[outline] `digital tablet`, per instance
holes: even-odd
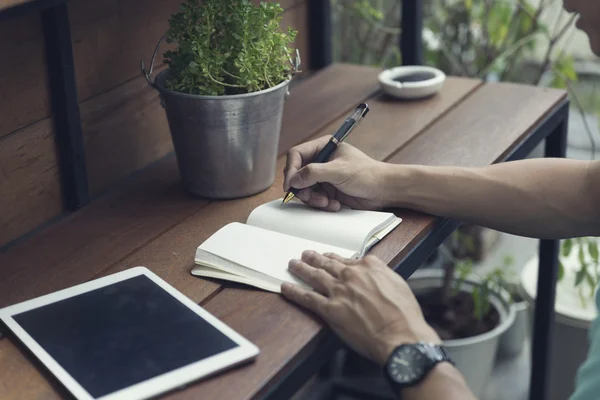
[[[76,399],[143,399],[155,396],[252,359],[259,353],[258,348],[144,267],[137,267],[1,309],[0,318],[9,332],[37,357],[41,362]]]

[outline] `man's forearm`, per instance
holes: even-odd
[[[398,398],[404,400],[431,400],[435,399],[456,400],[475,400],[475,397],[468,387],[464,379],[458,370],[453,366],[448,363],[441,363],[434,368],[421,383],[414,387],[405,389],[398,394]]]
[[[600,163],[561,159],[532,159],[475,168],[413,166],[388,166],[384,175],[385,192],[383,200],[394,206],[404,207],[473,223],[516,235],[544,238],[557,238],[600,235]]]

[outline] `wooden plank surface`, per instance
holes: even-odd
[[[95,97],[81,104],[81,116],[90,193],[95,196],[108,190],[119,180],[165,156],[173,151],[172,141],[164,109],[161,107],[158,93],[150,87],[142,76],[126,83],[113,90]]]
[[[190,275],[193,253],[202,237],[195,237],[192,229],[201,229],[206,222],[199,218],[188,218],[207,203],[185,195],[180,187],[177,167],[174,158],[168,158],[143,172],[129,184],[125,183],[120,190],[97,201],[31,238],[0,253],[0,307],[58,290],[116,270],[142,264],[148,266],[179,289],[197,301],[207,297],[221,286]],[[357,102],[368,98],[374,90],[373,80],[378,71],[367,68],[345,68],[341,66],[333,66],[316,75],[319,79],[302,81],[293,89],[299,93],[318,93],[327,100],[322,105],[322,120],[307,118],[301,111],[308,108],[300,96],[290,97],[286,106],[282,136],[296,135],[295,141],[300,141],[317,131],[321,125],[329,123],[335,116],[349,112]],[[21,399],[20,393],[32,394],[28,398],[51,399],[60,397],[48,382],[30,362],[18,352],[11,341],[0,339],[0,371],[10,371],[14,378],[2,380],[0,384],[0,399]],[[340,84],[319,92],[323,82],[337,79]],[[165,232],[162,242],[151,240]],[[359,77],[371,77],[367,80],[355,79]]]
[[[14,239],[61,214],[63,208],[57,156],[55,149],[54,130],[51,120],[44,119],[12,134],[0,138],[0,247]]]
[[[103,0],[92,2],[85,0],[71,0],[69,7],[77,80],[91,196],[103,194],[121,179],[161,158],[173,150],[164,110],[160,107],[157,94],[148,88],[140,74],[138,62],[142,59],[148,61],[156,43],[167,27],[168,17],[178,9],[181,0],[152,0],[141,6],[139,0]],[[6,206],[0,212],[0,247],[59,216],[63,210],[60,198],[58,180],[52,178],[53,186],[49,186],[49,179],[56,169],[56,165],[49,166],[46,161],[54,158],[53,135],[43,39],[39,11],[21,17],[0,22],[0,49],[12,57],[0,59],[0,140],[7,135],[12,136],[1,142],[3,172],[8,173],[17,165],[21,166],[0,184],[0,205]],[[296,43],[303,54],[307,53],[306,5],[304,0],[286,0],[281,3],[285,10],[283,17],[283,27],[293,26],[300,30]],[[20,142],[22,147],[17,151],[8,144]],[[45,140],[39,140],[41,127],[46,127],[44,134]],[[160,68],[162,50],[161,51],[157,61]]]
[[[297,355],[298,351],[311,343],[320,327],[312,318],[286,303],[281,297],[253,290],[226,288],[206,303],[206,307],[228,323],[244,332],[245,336],[261,347],[261,355],[257,363],[248,368],[243,368],[233,373],[211,379],[210,383],[195,385],[183,391],[172,394],[173,399],[214,398],[219,392],[223,398],[250,398],[285,367],[287,363]],[[193,255],[196,247],[222,226],[233,221],[244,222],[251,211],[258,205],[282,196],[283,168],[285,159],[280,157],[276,183],[267,191],[247,199],[212,203],[198,212],[192,217],[132,256],[126,263],[120,263],[116,270],[121,270],[136,265],[146,265],[162,276],[167,276],[185,294],[195,301],[201,301],[205,291],[205,280],[188,276],[193,264]],[[478,81],[466,79],[451,79],[441,95],[418,103],[390,103],[388,99],[376,96],[369,100],[372,110],[368,117],[352,135],[353,140],[363,144],[362,149],[382,160],[389,156],[467,96],[480,85]],[[332,132],[347,115],[343,114],[340,118],[316,133],[313,137]],[[179,263],[168,253],[170,248],[181,257],[182,250],[188,260]],[[386,151],[381,142],[393,143]],[[256,319],[256,324],[248,322]]]
[[[283,182],[282,171],[285,164],[283,153],[291,146],[305,140],[321,131],[321,126],[326,125],[336,116],[348,113],[358,102],[368,99],[374,91],[374,80],[379,70],[365,67],[334,65],[292,89],[293,95],[288,98],[284,114],[281,142],[286,143],[288,147],[281,147],[277,167],[277,176],[273,185],[267,190],[261,193],[247,198],[215,202],[200,210],[183,222],[107,270],[100,271],[99,276],[115,272],[139,265],[144,265],[168,281],[194,301],[200,302],[219,287],[207,281],[191,276],[190,272],[196,248],[219,228],[230,222],[244,222],[254,208],[267,201],[283,196],[282,186]],[[309,116],[314,102],[320,103],[320,107],[315,112],[316,116]],[[319,96],[310,95],[320,89]],[[337,82],[337,85],[325,84],[325,82]]]
[[[48,230],[0,256],[0,272],[8,271],[7,279],[0,282],[0,306],[30,297],[32,292],[42,294],[91,278],[138,265],[146,265],[195,301],[202,302],[207,309],[261,347],[261,354],[256,363],[213,378],[206,382],[172,394],[169,398],[251,398],[277,376],[287,369],[291,360],[318,343],[322,327],[312,316],[286,302],[279,296],[236,286],[220,290],[221,284],[189,275],[195,247],[227,222],[244,220],[255,206],[281,196],[283,158],[279,158],[277,182],[268,190],[251,198],[212,203],[203,207],[188,199],[196,208],[183,215],[173,209],[172,203],[186,207],[186,201],[172,197],[177,180],[174,160],[167,160],[142,176],[137,187],[122,192],[110,201],[100,200],[97,210],[79,213],[77,218],[60,224],[57,231]],[[415,158],[414,151],[426,145],[434,147],[442,159],[452,160],[434,139],[439,136],[455,142],[446,144],[452,149],[468,145],[479,132],[468,125],[448,125],[448,121],[461,120],[475,105],[499,96],[491,89],[485,97],[477,96],[487,85],[478,89],[475,81],[450,79],[442,95],[417,103],[392,103],[381,97],[371,98],[372,113],[352,136],[352,142],[374,157],[402,163],[401,155],[408,154]],[[302,140],[331,132],[357,103],[366,99],[373,93],[376,70],[362,67],[336,66],[300,85],[289,99],[284,119],[281,152]],[[3,339],[0,343],[0,370],[10,371],[12,377],[0,386],[0,398],[12,398],[26,392],[32,398],[57,398],[58,394],[29,362],[17,352],[11,342]],[[399,211],[406,221],[387,238],[372,251],[387,262],[404,253],[429,226],[431,216]],[[501,95],[510,98],[491,109],[481,103],[477,112],[504,116],[497,121],[505,120],[520,107],[528,107],[524,99],[518,100],[503,91]],[[528,121],[523,110],[520,123],[496,130],[494,138],[488,137],[487,146],[496,148],[510,141],[503,136],[517,134],[507,129],[519,129],[535,122],[542,115],[531,115]],[[177,216],[179,221],[143,223],[144,229],[137,230],[140,220],[153,219],[144,213],[131,215],[141,204],[141,197],[154,204],[147,208]],[[536,101],[548,104],[558,101],[560,92],[536,97],[528,89],[517,93],[521,98],[534,97]],[[57,276],[38,274],[43,268],[57,272]],[[485,163],[491,152],[484,151],[478,160]],[[321,113],[321,118],[312,117],[303,110]],[[154,234],[140,234],[149,225]],[[164,177],[157,184],[152,176],[157,174]],[[56,242],[68,248],[56,251]],[[327,85],[333,79],[338,79],[338,85]],[[147,196],[143,191],[158,192]],[[117,227],[117,216],[123,226]],[[544,111],[542,105],[534,110]],[[36,248],[38,255],[30,255]],[[316,108],[306,103],[319,104]],[[163,199],[156,204],[156,197]]]
[[[487,85],[480,88],[401,149],[397,154],[389,158],[389,162],[402,163],[409,158],[415,164],[486,165],[496,162],[498,158],[522,138],[534,124],[565,96],[564,91],[549,91],[532,87]],[[273,377],[289,369],[291,360],[302,352],[314,347],[323,333],[323,328],[312,316],[275,294],[251,290],[225,289],[204,306],[250,340],[261,346],[262,358],[252,365],[234,371],[235,379],[226,374],[214,378],[207,384],[193,386],[171,397],[179,399],[210,397],[218,392],[226,398],[250,399],[268,385]],[[432,228],[435,218],[423,214],[400,210],[396,213],[404,218],[404,222],[370,252],[386,262],[397,263]],[[384,140],[381,136],[388,130],[381,126],[374,129],[372,142]],[[466,157],[465,161],[453,157]]]
[[[47,79],[43,38],[39,12],[33,14],[0,22],[0,50],[3,55],[0,59],[0,137],[8,134],[51,115],[50,106],[49,84]]]
[[[0,254],[0,271],[3,275],[0,285],[0,307],[62,288],[89,278],[112,265],[134,250],[188,217],[205,205],[206,201],[193,198],[185,193],[181,187],[176,164],[173,159],[167,159],[144,172],[130,182],[124,182],[121,188],[110,195],[95,202],[28,240],[12,247]],[[353,108],[355,98],[366,99],[374,90],[372,79],[378,71],[367,68],[344,68],[340,66],[332,66],[318,75],[319,79],[302,81],[297,86],[298,93],[315,93],[320,87],[323,80],[337,80],[341,82],[353,82],[345,85],[332,86],[322,91],[320,97],[328,100],[322,105],[323,121],[304,117],[303,111],[307,100],[298,96],[288,98],[282,131],[282,140],[292,134],[299,142],[317,131],[323,122],[329,123],[335,115],[343,114]],[[53,277],[37,274],[41,264],[53,269]],[[366,71],[371,71],[371,80],[357,80],[356,76],[366,76]]]

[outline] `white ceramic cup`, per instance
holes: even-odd
[[[446,79],[446,75],[440,70],[432,67],[424,66],[400,66],[385,70],[379,74],[378,79],[384,92],[394,97],[404,99],[417,99],[431,96],[439,92],[443,85]],[[430,79],[414,81],[399,81],[405,76],[413,75],[413,74],[431,75]]]

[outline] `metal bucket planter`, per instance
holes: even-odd
[[[508,302],[509,294],[503,290],[502,293],[491,293],[490,304],[498,311],[500,318],[499,324],[492,330],[483,334],[463,339],[444,340],[444,344],[455,363],[457,368],[463,375],[469,387],[476,397],[480,398],[493,369],[501,335],[512,325],[515,317],[514,310]],[[408,283],[414,293],[418,294],[441,288],[443,286],[444,270],[422,269],[417,271],[408,279]],[[472,292],[479,284],[476,280],[466,279],[462,284],[460,289],[467,292]]]
[[[272,88],[247,94],[215,96],[192,95],[168,90],[165,84],[169,74],[168,69],[160,73],[153,82],[151,77],[157,50],[164,37],[157,46],[153,55],[149,73],[145,70],[142,61],[142,72],[150,85],[160,93],[161,105],[165,109],[183,186],[189,192],[197,196],[213,199],[228,199],[249,196],[265,190],[274,183],[280,133],[284,104],[292,77]],[[298,55],[294,73],[298,69],[300,60]]]

